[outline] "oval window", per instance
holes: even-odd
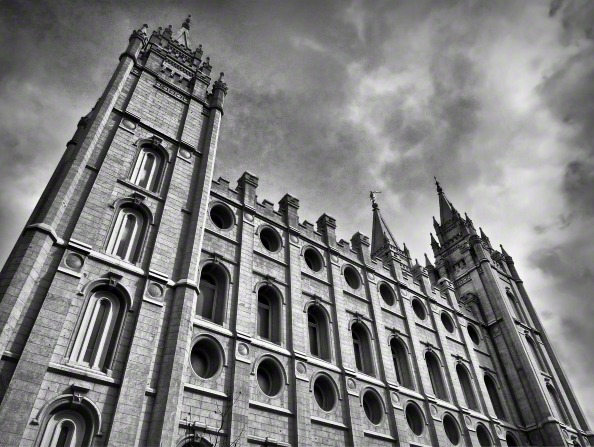
[[[353,289],[357,289],[361,286],[361,282],[359,274],[354,267],[350,266],[346,266],[344,270],[344,277],[349,287]]]
[[[406,409],[406,419],[410,429],[416,436],[420,436],[423,432],[424,426],[424,420],[423,416],[421,412],[417,406],[413,404],[409,404]]]
[[[222,230],[226,230],[231,228],[234,224],[234,216],[231,210],[225,205],[221,203],[217,203],[211,207],[210,212],[210,217],[215,226]]]
[[[363,405],[364,411],[367,417],[372,424],[377,425],[381,424],[383,409],[382,404],[379,398],[375,393],[371,391],[366,391],[363,397]]]
[[[393,291],[390,286],[389,286],[385,283],[381,283],[380,287],[379,288],[380,295],[386,304],[390,306],[393,306],[395,302],[395,295]]]
[[[304,252],[304,259],[307,265],[312,271],[317,272],[321,271],[323,267],[323,262],[321,257],[319,253],[315,249],[311,248],[307,248]]]
[[[219,345],[214,340],[207,338],[202,338],[195,343],[192,349],[190,360],[193,371],[200,377],[204,379],[209,379],[216,375],[219,371],[223,362],[222,355]]]
[[[270,227],[265,227],[261,229],[259,234],[261,242],[265,249],[271,252],[275,252],[279,251],[282,245],[280,237],[276,231]]]
[[[267,358],[262,360],[258,366],[257,373],[257,381],[260,388],[265,395],[272,397],[276,396],[281,392],[283,384],[283,374],[278,364],[274,360]]]
[[[446,435],[449,441],[454,445],[458,445],[460,439],[460,435],[457,424],[454,418],[450,414],[446,414],[443,419],[443,423]]]
[[[452,320],[449,315],[445,312],[442,312],[441,316],[441,320],[444,327],[449,333],[453,333],[455,328]]]
[[[319,376],[315,381],[313,386],[314,396],[317,403],[320,408],[328,413],[334,409],[336,402],[336,395],[334,386],[332,382],[328,377],[324,376]]]
[[[472,341],[475,345],[479,345],[480,343],[480,337],[478,332],[474,326],[468,324],[467,331]]]
[[[425,320],[426,316],[426,313],[425,308],[421,302],[421,301],[417,299],[413,299],[412,304],[413,310],[416,316],[421,320]]]

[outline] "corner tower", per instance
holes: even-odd
[[[431,243],[435,257],[435,267],[431,269],[438,282],[448,280],[453,283],[461,311],[469,316],[468,322],[474,321],[480,330],[470,337],[478,354],[476,358],[483,372],[490,373],[488,367],[481,362],[481,343],[493,352],[497,387],[501,390],[508,388],[510,401],[507,406],[515,414],[505,415],[503,409],[492,404],[491,410],[498,419],[514,418],[524,428],[531,445],[581,445],[587,438],[591,446],[594,438],[565,374],[519,276],[512,259],[501,246],[501,251],[495,250],[481,227],[478,234],[471,219],[466,214],[463,218],[446,196],[436,179],[439,208],[440,222],[434,221],[437,240],[431,234]],[[487,395],[492,394],[485,380]]]
[[[196,303],[199,259],[226,89],[222,74],[211,86],[210,58],[203,58],[202,46],[190,47],[190,16],[176,33],[171,26],[148,33],[147,24],[133,32],[112,76],[93,110],[80,120],[75,133],[0,275],[0,445],[135,445],[150,436],[150,445],[172,446],[180,423],[181,376],[189,358],[191,321]],[[65,414],[72,414],[68,424],[62,422]]]

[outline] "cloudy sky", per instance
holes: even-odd
[[[594,323],[594,39],[594,5],[585,1],[357,1],[233,2],[221,1],[35,2],[3,0],[0,9],[0,259],[3,263],[73,132],[79,116],[86,114],[100,95],[132,30],[148,22],[150,29],[171,24],[177,29],[187,14],[192,14],[192,42],[202,44],[217,73],[224,70],[230,88],[218,151],[217,174],[234,182],[247,169],[260,177],[259,198],[277,202],[287,191],[301,200],[300,218],[314,222],[324,211],[337,219],[339,237],[349,240],[356,231],[371,235],[370,189],[381,190],[380,206],[396,237],[407,244],[414,258],[430,251],[431,216],[438,213],[432,176],[437,175],[451,201],[484,229],[494,244],[502,243],[512,256],[590,420],[594,423],[594,379]]]

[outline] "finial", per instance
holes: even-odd
[[[428,267],[433,267],[433,265],[428,257],[426,253],[424,253],[425,262],[425,266]]]
[[[220,72],[220,75],[218,80],[219,82],[223,82],[224,72]]]
[[[372,208],[374,209],[378,208],[378,206],[376,200],[376,194],[381,193],[381,191],[370,191],[370,193],[369,197],[372,203]]]
[[[188,15],[183,24],[182,25],[183,28],[190,29],[191,15]]]
[[[442,193],[443,191],[438,180],[437,179],[435,175],[434,177],[435,183],[437,190],[438,194]]]
[[[148,30],[148,26],[147,24],[143,24],[141,30],[140,30],[143,34],[147,35]]]
[[[430,233],[431,241],[431,246],[434,247],[439,247],[439,245],[437,241],[436,241],[432,232]]]

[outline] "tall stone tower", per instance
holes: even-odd
[[[357,232],[349,242],[337,239],[335,218],[323,213],[315,225],[299,219],[299,200],[287,193],[277,205],[257,198],[258,177],[245,171],[234,189],[227,180],[212,178],[226,87],[222,75],[211,85],[209,59],[190,43],[190,17],[176,33],[170,27],[148,34],[146,25],[134,32],[113,76],[94,109],[79,122],[79,127],[0,275],[0,446],[70,447],[91,446],[209,447],[214,446],[440,446],[593,445],[594,438],[508,254],[494,249],[484,233],[456,211],[437,184],[441,222],[434,221],[437,238],[430,239],[436,262],[413,263],[408,249],[399,243],[383,217],[372,192],[372,238]]]

